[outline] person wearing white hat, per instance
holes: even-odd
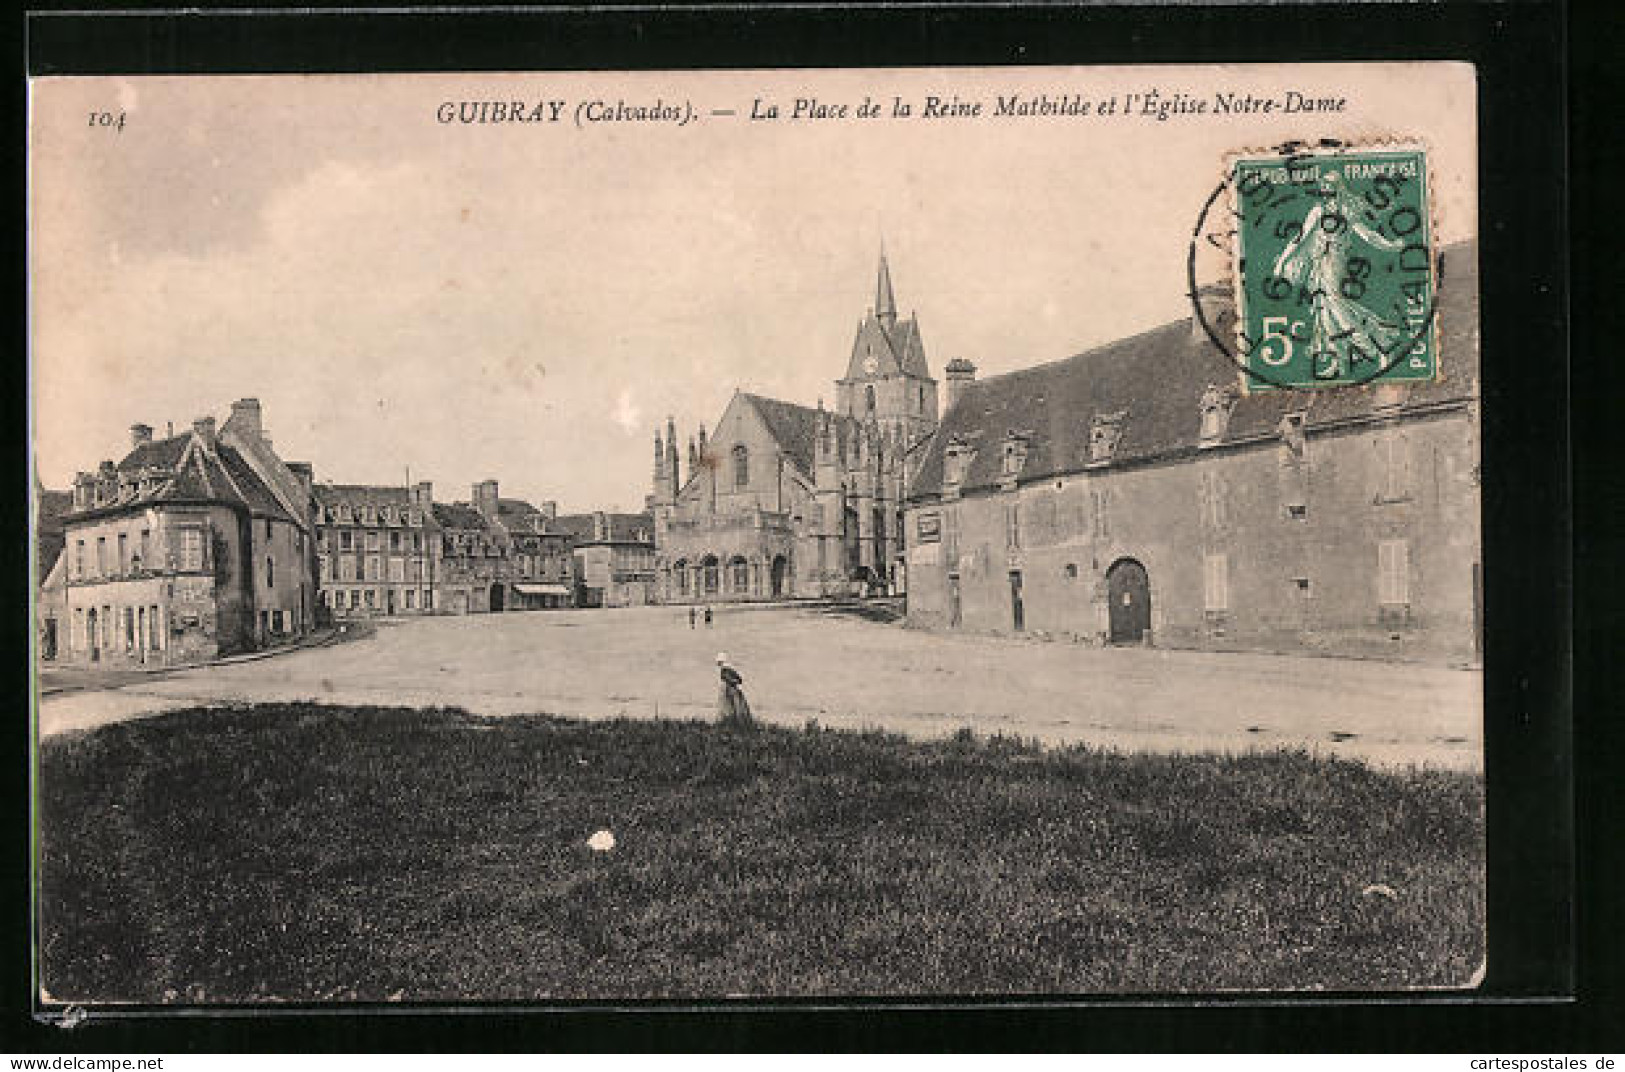
[[[740,728],[754,727],[754,720],[748,703],[742,690],[742,677],[732,666],[726,653],[718,653],[716,659],[720,672],[721,683],[718,702],[719,719],[723,724]]]

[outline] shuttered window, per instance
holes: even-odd
[[[1210,612],[1225,611],[1229,610],[1228,589],[1228,563],[1227,556],[1223,554],[1208,554],[1204,560],[1204,597],[1206,610]]]
[[[1409,603],[1408,579],[1408,546],[1405,540],[1386,540],[1379,543],[1378,581],[1379,601],[1385,605],[1403,605]]]

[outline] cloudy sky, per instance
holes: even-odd
[[[875,259],[884,238],[902,311],[917,310],[932,369],[963,355],[989,375],[1057,358],[1188,314],[1183,267],[1192,226],[1228,152],[1298,138],[1422,140],[1432,152],[1439,236],[1447,242],[1475,234],[1473,73],[1460,65],[1279,67],[202,78],[48,79],[34,82],[31,101],[31,358],[37,471],[52,488],[126,449],[129,424],[184,427],[203,413],[226,417],[231,399],[256,395],[282,457],[314,462],[319,480],[388,483],[431,478],[441,499],[466,497],[472,481],[496,476],[505,495],[558,500],[562,509],[639,508],[648,489],[653,430],[670,413],[686,438],[699,421],[714,423],[736,387],[807,403],[832,398],[858,320],[873,299]],[[950,96],[990,102],[998,93],[1110,96],[1150,90],[1208,100],[1217,90],[1346,98],[1342,114],[998,119],[749,121],[755,98],[789,109],[799,96],[831,103]],[[566,101],[559,124],[440,124],[439,104],[477,100]],[[573,123],[575,105],[693,102],[692,124]],[[124,113],[121,132],[91,125],[96,112]]]

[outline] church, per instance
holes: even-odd
[[[902,516],[907,482],[938,424],[938,384],[931,374],[917,317],[899,318],[886,256],[881,251],[874,303],[858,324],[843,376],[835,382],[835,408],[812,407],[737,390],[709,435],[703,424],[681,451],[673,421],[655,434],[651,508],[655,527],[657,600],[679,604],[903,593],[906,587]]]

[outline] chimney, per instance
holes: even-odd
[[[432,508],[432,481],[420,481],[415,486],[412,492],[411,499],[412,504],[420,509],[427,511]]]
[[[209,447],[214,447],[216,442],[216,429],[215,420],[212,416],[197,418],[193,423],[193,433]]]
[[[137,423],[130,426],[131,447],[134,449],[151,442],[153,437],[153,430],[151,426],[141,423]]]
[[[496,517],[498,506],[498,481],[494,479],[487,479],[472,486],[471,500],[474,506],[480,513],[489,519]]]
[[[598,542],[608,541],[608,525],[606,516],[601,510],[593,513],[593,522],[594,540]]]
[[[944,416],[953,410],[958,401],[975,380],[976,366],[971,362],[962,358],[956,358],[945,365],[945,377],[946,383]]]
[[[231,417],[227,420],[233,430],[244,436],[263,437],[262,412],[258,398],[243,398],[231,404]]]
[[[81,471],[76,474],[73,485],[73,501],[75,510],[85,510],[90,508],[93,502],[93,492],[94,478],[92,473]]]
[[[557,519],[558,514],[557,501],[548,500],[544,501],[540,504],[540,512],[545,519],[549,521],[553,521]]]

